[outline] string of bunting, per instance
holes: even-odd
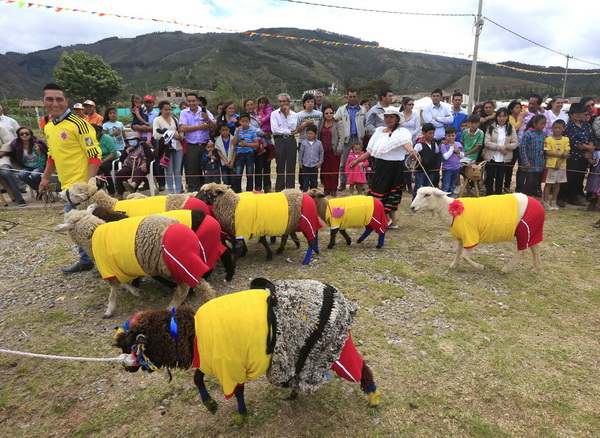
[[[252,37],[264,37],[275,38],[334,46],[342,46],[354,48],[362,48],[426,54],[432,54],[452,57],[471,58],[472,55],[461,52],[451,52],[422,49],[391,48],[375,45],[350,43],[317,39],[247,31],[243,31],[212,26],[206,26],[181,22],[174,20],[166,20],[154,18],[148,18],[101,12],[36,3],[13,0],[0,0],[0,3],[17,6],[19,8],[29,8],[33,7],[60,12],[64,11],[86,13],[100,17],[113,17],[132,20],[156,22],[181,26],[235,33]],[[545,75],[565,75],[565,73],[547,72],[523,69],[489,61],[480,58],[479,60],[488,64],[525,73]],[[600,72],[570,72],[566,75],[573,76],[583,76],[600,75]]]

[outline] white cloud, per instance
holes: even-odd
[[[377,42],[384,47],[439,52],[471,54],[473,49],[472,17],[437,17],[363,12],[304,5],[272,0],[255,0],[222,2],[207,0],[171,0],[167,2],[140,1],[48,0],[53,5],[104,13],[126,15],[150,19],[171,20],[205,27],[187,27],[145,20],[135,20],[78,12],[63,11],[57,12],[34,6],[19,8],[15,4],[0,3],[0,52],[14,51],[27,52],[63,45],[94,42],[111,36],[128,37],[156,31],[213,32],[218,28],[244,31],[264,27],[294,27],[308,29],[320,28]],[[594,2],[576,7],[565,7],[564,0],[525,1],[515,2],[485,0],[483,15],[539,43],[568,54],[600,64],[600,54],[594,44],[595,19],[600,11],[600,4]],[[539,65],[565,66],[565,58],[529,43],[488,22],[484,26],[480,42],[479,56],[487,60],[499,62],[510,60]],[[393,0],[366,2],[359,0],[309,0],[328,4],[393,11],[425,13],[476,13],[478,0],[455,2],[436,0],[416,2],[400,2]],[[570,68],[595,68],[590,65],[571,60]]]

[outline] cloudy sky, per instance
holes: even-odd
[[[158,31],[213,32],[220,28],[240,31],[268,27],[319,28],[378,42],[383,47],[421,51],[471,54],[473,50],[472,16],[460,17],[440,17],[357,11],[322,7],[277,0],[231,0],[227,2],[206,0],[133,1],[95,0],[40,0],[28,7],[28,2],[19,8],[19,1],[9,3],[5,0],[0,0],[0,53],[11,51],[25,53],[61,45],[65,46],[76,43],[91,43],[111,36],[128,37]],[[577,7],[568,7],[569,3],[562,0],[524,1],[484,0],[483,15],[500,24],[542,45],[596,64],[592,65],[573,60],[569,62],[571,68],[600,69],[600,52],[597,48],[595,31],[600,10],[600,2],[593,0],[579,2]],[[480,41],[479,57],[494,62],[511,60],[546,66],[565,66],[565,57],[538,47],[486,21]],[[476,14],[479,0],[432,0],[412,1],[382,0],[367,2],[363,0],[306,0],[306,2],[399,12],[454,14]],[[147,20],[134,20],[80,12],[60,11],[37,6],[41,4],[150,19],[172,20],[207,28],[186,27]]]

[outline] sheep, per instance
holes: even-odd
[[[365,231],[356,242],[361,244],[371,233],[374,229],[379,235],[378,242],[376,248],[380,249],[384,246],[385,234],[388,224],[383,205],[380,200],[369,196],[351,196],[340,198],[327,199],[324,193],[319,189],[311,189],[306,193],[315,200],[315,201],[320,218],[330,226],[330,241],[327,249],[334,249],[337,232],[339,231],[345,239],[347,245],[351,245],[351,239],[345,230],[352,227],[365,227]]]
[[[208,392],[204,382],[204,375],[215,375],[220,382],[226,399],[236,395],[238,410],[233,425],[240,428],[246,419],[247,413],[244,397],[244,382],[266,375],[271,384],[293,390],[287,400],[294,400],[300,391],[312,393],[327,381],[326,374],[330,368],[347,380],[360,383],[361,389],[366,393],[371,407],[378,406],[380,394],[371,371],[354,346],[349,329],[359,307],[344,297],[335,287],[315,280],[292,280],[272,282],[261,278],[252,281],[249,290],[221,296],[203,305],[195,314],[191,307],[183,307],[174,312],[159,310],[140,312],[120,327],[115,335],[116,346],[125,354],[130,355],[124,365],[127,371],[152,371],[162,368],[196,368],[194,379],[203,403],[210,412],[215,413],[219,406]]]
[[[60,194],[62,199],[80,210],[87,208],[91,203],[95,204],[99,207],[105,207],[114,210],[123,212],[129,216],[143,216],[165,212],[165,211],[187,209],[200,209],[208,212],[207,206],[198,199],[190,194],[172,194],[165,196],[158,196],[142,199],[141,198],[118,201],[110,196],[107,192],[100,190],[94,185],[83,183],[75,183],[69,189],[63,190]]]
[[[318,231],[322,226],[319,220],[314,201],[308,196],[295,189],[289,189],[279,193],[255,194],[248,192],[237,194],[223,184],[209,183],[201,187],[198,197],[212,208],[211,212],[228,235],[235,237],[242,245],[236,245],[237,256],[242,256],[247,252],[246,241],[252,237],[258,237],[265,248],[267,253],[267,260],[272,260],[272,252],[264,236],[283,236],[276,254],[282,254],[289,234],[300,231],[304,234],[308,242],[309,248],[302,264],[309,264],[313,249],[318,255]]]
[[[430,187],[422,187],[417,191],[417,195],[409,207],[412,212],[431,211],[433,216],[441,216],[447,223],[454,238],[458,240],[456,255],[450,267],[455,269],[458,265],[461,257],[476,269],[483,270],[484,266],[473,261],[470,256],[473,247],[480,243],[486,243],[512,241],[516,235],[518,250],[510,262],[501,269],[505,273],[511,272],[523,254],[525,249],[530,248],[533,256],[533,272],[541,272],[541,263],[539,243],[543,241],[543,228],[545,216],[545,211],[541,204],[533,198],[520,193],[501,195],[488,196],[484,198],[463,198],[455,200],[439,189]]]
[[[235,264],[232,259],[230,249],[223,245],[220,238],[221,227],[217,220],[202,210],[172,210],[158,215],[175,218],[181,223],[191,228],[196,234],[201,246],[203,260],[211,270],[205,276],[205,280],[214,268],[215,263],[220,257],[226,272],[226,276],[225,281],[229,283],[235,274]],[[124,213],[101,207],[96,207],[92,213],[106,222],[111,222],[129,218]],[[156,278],[159,281],[164,283],[164,279]],[[168,286],[174,287],[173,283]]]
[[[106,223],[92,214],[95,205],[91,204],[86,210],[73,210],[65,215],[66,222],[55,227],[53,232],[66,233],[94,259],[101,275],[110,285],[110,292],[107,309],[103,317],[110,318],[116,310],[117,287],[121,284],[134,295],[140,296],[140,291],[127,282],[140,276],[152,276],[157,275],[173,277],[178,284],[171,302],[167,308],[178,307],[185,299],[191,286],[205,302],[214,298],[216,293],[202,277],[210,269],[202,260],[198,239],[193,231],[173,218],[160,216],[134,217],[115,222]]]

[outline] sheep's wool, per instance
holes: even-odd
[[[123,211],[128,217],[143,216],[162,213],[166,211],[166,196],[155,196],[141,199],[125,200],[117,201],[113,209],[116,211]]]
[[[335,287],[313,280],[291,280],[275,282],[276,288],[277,305],[273,308],[276,315],[277,325],[277,335],[275,347],[267,377],[271,384],[283,387],[288,387],[309,393],[317,390],[326,380],[325,374],[339,357],[349,335],[348,330],[358,309],[357,305],[346,299]]]
[[[254,236],[273,236],[282,235],[286,233],[288,222],[288,202],[284,193],[270,193],[266,194],[243,195],[239,197],[239,201],[235,210],[235,230],[236,238],[247,240]]]
[[[370,223],[373,216],[374,206],[373,197],[369,196],[351,196],[343,198],[336,198],[328,200],[328,206],[326,214],[326,223],[333,229],[339,228],[343,229],[366,226]],[[335,207],[344,209],[342,216],[338,218],[332,216]]]
[[[459,215],[454,217],[450,230],[454,238],[461,240],[464,248],[471,248],[480,243],[488,243],[510,241],[514,239],[517,225],[519,221],[518,210],[518,200],[514,195],[495,195],[482,198],[460,198],[465,210]]]

